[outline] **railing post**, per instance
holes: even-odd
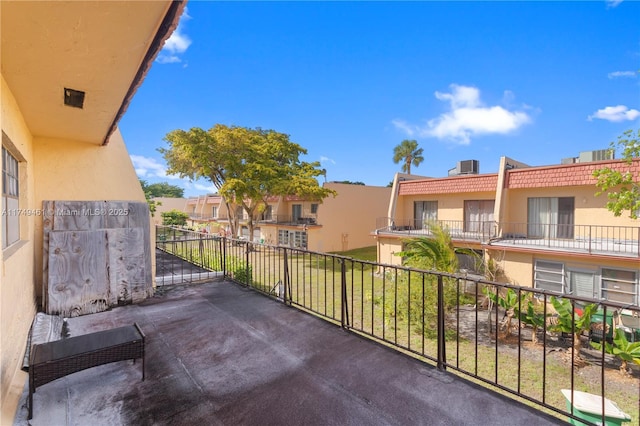
[[[245,275],[246,275],[245,279],[245,283],[248,288],[250,285],[251,278],[250,276],[250,272],[251,268],[250,267],[249,260],[250,244],[248,243],[246,244],[245,255]]]
[[[444,299],[444,289],[443,276],[438,274],[437,291],[437,332],[437,368],[441,370],[446,370],[445,364],[446,362],[445,339],[445,322]]]
[[[226,248],[227,244],[226,243],[226,236],[221,236],[219,242],[220,240],[221,248],[220,252],[221,254],[221,265],[223,276],[223,277],[227,278],[226,267],[226,258],[227,260]]]
[[[289,294],[289,286],[290,284],[288,268],[288,251],[286,247],[283,250],[283,258],[284,266],[283,264],[284,281],[283,286],[284,284],[284,289],[283,300],[285,304],[291,305],[291,299],[290,301],[291,294]]]
[[[591,254],[592,250],[592,227],[593,226],[589,225],[589,229],[588,236],[589,234],[588,243],[588,253]]]
[[[341,269],[341,301],[342,299],[341,308],[341,328],[347,328],[349,325],[348,311],[347,300],[346,272],[346,264],[345,259],[340,259]]]
[[[205,266],[204,259],[204,244],[203,237],[202,233],[199,233],[199,262],[200,266]]]

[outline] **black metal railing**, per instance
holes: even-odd
[[[630,376],[617,381],[620,360],[611,353],[616,328],[622,329],[627,342],[640,342],[640,330],[623,326],[626,322],[617,320],[622,314],[637,321],[640,316],[640,307],[562,295],[522,287],[454,274],[419,270],[358,260],[347,257],[292,248],[259,244],[185,231],[158,229],[158,248],[207,269],[220,271],[225,277],[289,305],[323,318],[344,328],[436,365],[440,369],[465,376],[479,383],[516,397],[562,418],[579,419],[589,425],[571,401],[567,402],[561,390],[583,391],[615,401],[638,424],[640,417],[640,375],[637,366],[631,368]],[[591,304],[598,305],[591,326],[581,331],[581,314]],[[559,315],[562,311],[551,306],[563,300],[565,316]],[[603,425],[607,413],[604,409],[605,399],[600,399]]]
[[[557,251],[570,250],[583,253],[613,255],[628,257],[640,257],[640,227],[624,226],[590,225],[535,223],[500,222],[486,221],[461,221],[437,220],[436,222],[448,231],[454,240],[478,242],[501,246],[505,245]],[[379,218],[376,222],[377,233],[389,233],[406,235],[412,237],[430,235],[430,229],[423,221],[411,219],[400,221],[393,220],[389,218]]]
[[[284,214],[272,214],[259,217],[257,220],[258,223],[270,223],[292,225],[317,225],[317,219],[316,214],[307,214],[303,216],[295,216]]]

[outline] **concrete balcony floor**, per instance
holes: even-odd
[[[216,281],[203,284],[164,289],[141,304],[115,308],[107,312],[68,319],[69,331],[72,336],[137,322],[146,334],[146,381],[141,381],[141,363],[128,361],[114,363],[79,372],[40,387],[34,395],[34,418],[27,423],[26,386],[14,421],[15,425],[282,425],[547,425],[567,423],[505,397],[341,329],[334,325],[226,281]]]

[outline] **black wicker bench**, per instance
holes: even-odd
[[[145,377],[144,361],[145,345],[145,335],[137,324],[131,325],[45,343],[33,345],[30,352],[29,371],[28,419],[32,419],[33,409],[33,395],[38,387],[67,375],[93,367],[118,361],[142,358],[142,381]]]

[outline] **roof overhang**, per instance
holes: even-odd
[[[1,59],[2,75],[9,87],[33,136],[83,141],[95,144],[106,144],[134,94],[164,43],[176,27],[185,4],[184,0],[120,1],[4,1],[0,1],[1,30]],[[67,89],[85,93],[82,108],[65,105],[65,94],[75,95]]]

